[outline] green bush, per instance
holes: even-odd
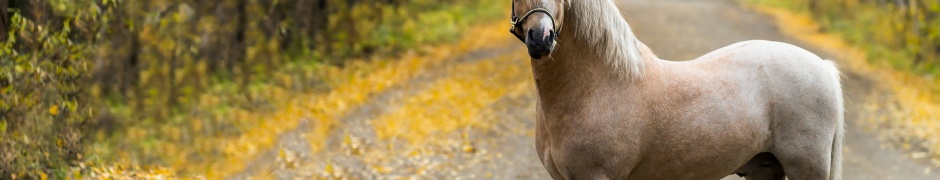
[[[12,13],[2,15],[6,21],[2,27],[10,27],[2,30],[6,40],[0,43],[0,108],[0,177],[7,178],[14,174],[36,178],[39,172],[62,174],[62,171],[52,171],[61,167],[75,165],[81,160],[83,129],[91,125],[95,114],[84,86],[88,83],[91,47],[89,42],[93,41],[94,31],[90,31],[91,25],[100,22],[96,18],[99,14],[87,12],[72,12],[70,16],[64,16],[52,19],[42,19],[39,14],[56,12],[63,13],[69,10],[60,8],[53,10],[43,8],[39,6],[28,6],[31,14],[22,13],[22,9],[12,9]],[[71,1],[70,3],[80,3],[89,1]],[[66,3],[51,0],[50,3]]]

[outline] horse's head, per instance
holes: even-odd
[[[557,38],[561,29],[564,16],[565,6],[568,0],[512,0],[513,4],[512,15],[513,28],[509,31],[526,44],[530,56],[534,59],[541,59],[551,54],[555,47]]]

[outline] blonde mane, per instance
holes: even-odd
[[[567,0],[569,15],[564,18],[573,23],[576,38],[585,42],[589,45],[594,45],[589,49],[596,49],[597,55],[613,68],[617,73],[630,79],[641,78],[644,63],[637,44],[638,41],[630,26],[621,15],[619,10],[614,2],[609,0]]]

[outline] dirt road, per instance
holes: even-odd
[[[521,44],[506,36],[501,36],[499,46],[472,50],[468,53],[441,60],[447,62],[430,68],[427,72],[403,84],[374,95],[363,105],[355,108],[341,117],[322,147],[313,146],[308,142],[310,125],[304,126],[281,136],[278,147],[263,154],[240,174],[231,177],[232,179],[261,178],[289,179],[330,178],[374,179],[379,177],[433,179],[549,179],[537,158],[534,148],[534,108],[535,96],[527,57]],[[679,60],[691,59],[723,46],[743,40],[760,39],[788,42],[808,49],[828,59],[839,59],[838,52],[821,52],[811,45],[803,44],[781,34],[771,18],[743,8],[731,0],[619,0],[619,5],[640,39],[649,45],[661,58]],[[940,179],[940,174],[923,163],[905,158],[904,153],[889,148],[883,149],[878,141],[856,125],[860,113],[866,113],[858,105],[864,95],[881,92],[874,90],[877,83],[844,68],[849,111],[847,122],[844,179]],[[505,33],[503,28],[491,33]],[[735,175],[725,179],[738,179]]]

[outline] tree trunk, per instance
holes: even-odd
[[[6,39],[8,35],[8,30],[10,25],[9,12],[7,11],[9,7],[9,1],[5,0],[0,0],[0,42],[4,42]]]
[[[235,50],[230,52],[234,55],[230,57],[237,62],[239,62],[239,66],[241,67],[241,85],[242,89],[247,89],[247,86],[251,77],[251,71],[250,73],[251,66],[246,58],[246,31],[248,28],[247,15],[248,17],[247,4],[247,0],[239,0],[237,5],[238,13],[237,25],[238,29],[236,36]]]
[[[329,14],[326,0],[314,0],[313,15],[312,26],[311,24],[310,29],[309,38],[312,38],[316,40],[319,32],[322,28],[326,28],[328,20],[328,14]],[[317,41],[315,41],[311,43],[309,48],[316,50],[317,46]]]

